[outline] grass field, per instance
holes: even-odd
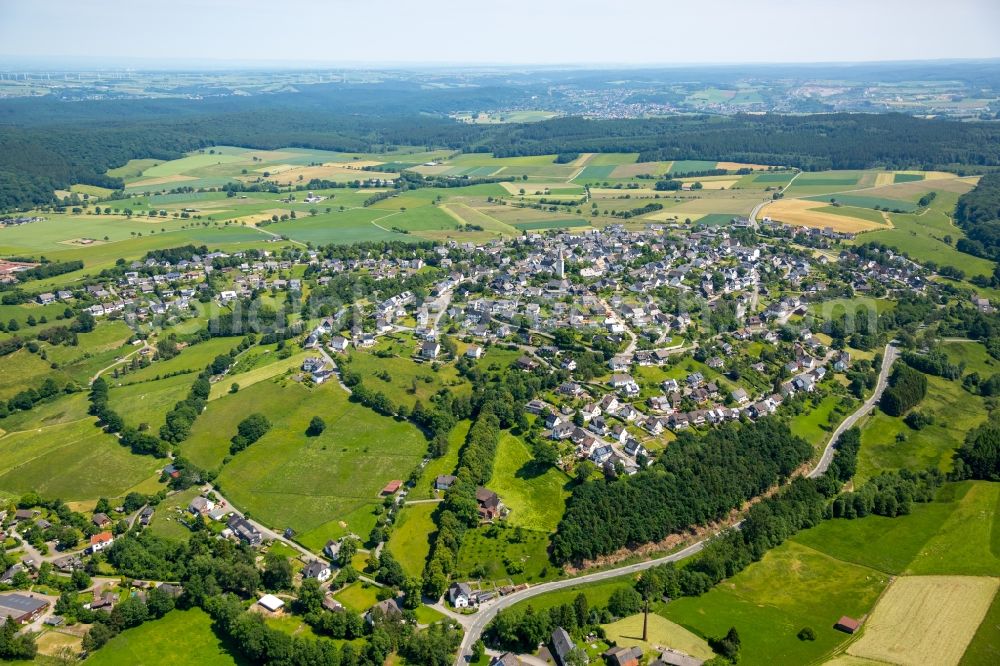
[[[848,648],[848,654],[902,665],[937,664],[944,666],[958,664],[965,650],[990,606],[998,586],[997,578],[953,576],[906,576],[895,580],[878,603],[872,615],[864,625],[861,637]]]
[[[936,191],[938,195],[927,210],[914,214],[889,214],[894,228],[874,231],[864,236],[862,242],[874,241],[886,244],[908,254],[917,261],[933,261],[940,265],[952,266],[963,270],[967,276],[992,274],[993,264],[989,261],[960,252],[953,245],[965,235],[950,219],[960,192]],[[970,183],[953,179],[944,183],[954,183],[964,190],[972,189]],[[907,183],[883,189],[895,190],[925,183]],[[953,240],[951,245],[944,240],[949,235]]]
[[[189,518],[187,508],[193,498],[200,494],[200,489],[197,485],[186,490],[178,492],[170,496],[157,506],[152,521],[147,529],[152,533],[162,537],[178,541],[186,541],[190,538],[191,532],[185,525],[180,522],[180,518]]]
[[[413,425],[385,417],[348,400],[342,388],[333,381],[310,390],[295,383],[269,380],[213,401],[198,421],[191,439],[182,446],[193,459],[212,463],[228,453],[228,438],[236,432],[236,423],[246,415],[257,410],[269,417],[273,427],[264,437],[223,466],[217,483],[234,504],[268,525],[279,528],[292,527],[305,545],[319,549],[329,539],[350,531],[366,536],[375,523],[372,510],[380,501],[378,491],[391,479],[405,479],[419,462],[427,446],[424,437]],[[313,415],[323,415],[327,429],[318,437],[307,437],[304,433]]]
[[[137,427],[145,422],[154,433],[165,421],[165,416],[177,403],[185,398],[197,376],[193,374],[184,374],[163,379],[132,384],[122,387],[114,387],[109,392],[109,402],[112,408],[121,415],[128,426]]]
[[[961,661],[962,666],[991,666],[1000,662],[1000,594],[995,594],[991,606],[973,638],[969,644]]]
[[[387,547],[392,554],[400,563],[408,576],[420,576],[430,551],[430,535],[437,529],[431,517],[437,507],[436,503],[407,504],[400,512],[398,520],[393,529]]]
[[[565,473],[553,467],[539,470],[534,463],[528,446],[519,438],[505,431],[501,437],[492,478],[488,486],[497,493],[510,510],[509,520],[511,524],[545,532],[553,532],[562,516],[568,495],[569,478]]]
[[[880,471],[904,468],[923,469],[933,466],[945,471],[951,469],[951,452],[963,443],[966,433],[984,420],[985,414],[982,399],[964,390],[959,382],[928,375],[928,388],[926,396],[915,409],[935,416],[935,423],[917,431],[911,429],[899,418],[889,416],[878,410],[861,422],[862,436],[862,447],[859,454],[857,482],[862,482]],[[904,441],[896,441],[899,434],[903,434]]]
[[[590,223],[582,219],[555,219],[547,221],[539,221],[516,223],[512,226],[521,231],[536,231],[550,229],[561,229],[582,228],[590,226]]]
[[[95,419],[86,415],[87,404],[81,395],[62,398],[45,406],[50,425],[38,425],[46,421],[31,421],[31,429],[6,432],[0,439],[0,489],[20,494],[34,490],[46,497],[75,501],[122,496],[131,488],[151,476],[163,463],[152,457],[134,455],[114,438],[95,426]]]
[[[446,363],[434,371],[430,363],[416,361],[411,358],[418,349],[418,343],[409,335],[398,334],[382,338],[374,350],[391,352],[397,356],[382,358],[366,351],[356,351],[350,354],[350,362],[343,364],[344,368],[359,373],[364,379],[366,388],[383,392],[394,404],[404,404],[412,408],[418,399],[426,405],[434,394],[446,386],[456,394],[464,395],[470,392],[470,385],[459,377],[453,363]],[[376,376],[376,372],[388,373],[389,381]]]
[[[658,654],[656,647],[668,647],[707,661],[715,655],[704,639],[659,615],[650,614],[648,624],[648,640],[642,642],[643,614],[636,614],[604,626],[607,638],[620,646],[640,646],[647,655]]]
[[[420,479],[408,495],[409,500],[429,499],[435,497],[436,493],[433,488],[433,483],[437,476],[454,474],[457,467],[460,450],[464,443],[472,422],[468,420],[463,420],[454,427],[449,434],[449,447],[444,455],[430,460],[423,470]]]
[[[228,643],[216,635],[212,628],[210,617],[198,607],[187,610],[173,610],[162,618],[122,632],[87,659],[85,663],[92,666],[131,664],[138,666],[172,666],[178,663],[177,645],[183,645],[183,662],[208,666],[226,666],[246,663]]]
[[[362,581],[358,581],[349,585],[335,594],[333,597],[346,607],[359,613],[366,611],[378,602],[377,594],[378,588]]]
[[[901,199],[897,199],[851,194],[832,194],[832,195],[820,197],[811,197],[807,200],[816,201],[829,202],[833,200],[842,205],[853,207],[873,209],[877,207],[894,211],[898,210],[902,212],[913,212],[917,210],[916,204]]]
[[[789,425],[792,433],[803,438],[811,444],[818,450],[822,449],[828,439],[833,428],[829,419],[831,415],[842,401],[842,397],[834,394],[825,396],[820,404],[803,414],[797,415],[790,420]],[[840,417],[837,422],[844,418]]]
[[[917,555],[908,565],[906,573],[919,574],[957,574],[973,576],[990,576],[1000,573],[1000,492],[1000,484],[983,482],[970,483],[952,511],[933,536],[924,543]]]
[[[482,527],[469,531],[465,536],[459,553],[457,570],[459,579],[479,579],[500,582],[512,580],[516,583],[536,582],[554,577],[558,572],[556,568],[550,565],[547,553],[549,537],[548,533],[526,529],[522,530],[523,540],[517,541],[515,528],[498,529],[495,536],[490,536],[490,527]]]
[[[793,542],[787,542],[766,554],[762,560],[698,598],[685,597],[667,604],[661,612],[669,619],[703,637],[722,636],[734,625],[743,640],[741,664],[810,663],[832,652],[845,639],[832,626],[841,615],[861,616],[871,607],[888,581],[888,576],[867,568],[841,561]],[[795,635],[805,626],[811,627],[816,635],[816,641],[800,641]]]

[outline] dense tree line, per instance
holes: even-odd
[[[927,384],[927,378],[923,373],[903,364],[896,366],[889,380],[889,385],[884,391],[879,403],[881,410],[891,416],[900,416],[921,401],[926,394]]]
[[[257,441],[269,431],[271,427],[271,423],[266,416],[260,413],[254,413],[242,420],[238,425],[237,430],[237,434],[232,437],[230,447],[230,453],[235,454],[245,449]]]
[[[939,376],[951,380],[961,378],[963,368],[962,364],[952,364],[945,353],[939,350],[933,350],[925,354],[909,351],[905,351],[902,356],[903,360],[912,367],[924,373]]]
[[[493,464],[501,432],[501,422],[494,412],[492,403],[487,403],[480,410],[476,420],[468,432],[465,443],[459,454],[457,479],[445,494],[444,500],[435,513],[435,519],[438,529],[433,538],[430,554],[423,575],[424,593],[433,598],[439,598],[447,586],[449,577],[457,565],[458,553],[466,531],[479,523],[478,508],[475,495],[477,487],[488,482],[492,475]]]
[[[731,510],[788,478],[796,468],[809,458],[812,452],[807,442],[792,435],[787,426],[777,419],[766,418],[754,423],[732,424],[715,429],[702,438],[685,433],[667,449],[654,466],[631,477],[587,482],[574,489],[553,541],[553,555],[557,562],[579,561],[609,554],[623,547],[657,541],[688,528],[724,518]]]
[[[68,383],[61,386],[50,376],[44,380],[37,388],[29,387],[22,390],[6,401],[0,400],[0,418],[5,418],[9,415],[18,411],[26,411],[31,409],[36,405],[42,402],[48,401],[64,393],[71,393],[81,390],[76,384]]]
[[[17,280],[22,283],[28,281],[48,278],[83,269],[84,265],[83,260],[72,260],[63,262],[46,262],[39,265],[23,271],[15,273]]]
[[[209,253],[207,246],[196,246],[192,244],[171,248],[155,249],[148,252],[143,259],[147,260],[151,259],[158,262],[167,262],[171,264],[176,264],[183,260],[190,260],[193,256],[198,255],[203,257]]]
[[[993,422],[987,422],[967,434],[964,444],[955,454],[955,468],[954,473],[957,478],[969,478],[993,481],[1000,481],[1000,426]]]
[[[955,212],[955,221],[963,230],[968,238],[959,239],[956,244],[957,250],[996,261],[1000,259],[1000,174],[995,173],[984,175],[974,189],[964,194],[959,198]]]
[[[853,491],[840,494],[834,500],[830,509],[833,518],[858,518],[870,515],[893,517],[910,513],[913,502],[931,502],[945,476],[935,469],[919,472],[903,469],[896,472],[885,472],[869,480],[863,485]]]

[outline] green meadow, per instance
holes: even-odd
[[[982,398],[963,389],[960,381],[952,381],[929,375],[927,396],[914,409],[934,416],[936,422],[919,430],[910,429],[901,418],[889,416],[880,411],[875,411],[861,423],[862,446],[859,452],[857,482],[862,482],[881,471],[905,468],[920,469],[935,467],[944,471],[950,470],[952,452],[962,444],[967,432],[984,421],[986,414]]]
[[[228,642],[214,633],[210,616],[199,608],[195,607],[189,610],[173,610],[161,618],[127,630],[117,635],[84,662],[90,666],[133,664],[148,666],[174,666],[180,658],[183,662],[208,666],[233,666],[247,663]],[[183,657],[178,657],[178,649],[182,645]]]
[[[311,389],[289,380],[278,382],[269,380],[211,402],[205,413],[200,417],[190,440],[181,446],[187,455],[211,469],[227,459],[229,437],[236,433],[236,425],[245,415],[260,411],[272,422],[271,430],[258,441],[223,464],[217,481],[223,493],[237,506],[268,525],[281,529],[292,527],[308,545],[322,544],[347,530],[366,536],[375,522],[372,510],[380,503],[379,490],[390,480],[407,478],[426,451],[426,439],[413,425],[378,415],[370,409],[348,401],[346,393],[334,380]],[[312,416],[320,415],[328,425],[322,434],[313,438],[304,433]]]
[[[554,467],[540,468],[533,462],[531,452],[523,440],[509,432],[503,432],[496,456],[493,476],[488,485],[501,499],[510,510],[509,521],[511,525],[544,532],[553,532],[562,516],[569,493],[570,479],[565,473]]]
[[[437,503],[418,503],[405,505],[399,512],[398,517],[386,546],[399,563],[408,576],[420,576],[431,548],[431,535],[437,530],[431,516],[437,507]]]

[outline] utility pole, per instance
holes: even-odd
[[[644,607],[644,617],[643,622],[642,641],[645,642],[647,641],[648,620],[649,605],[649,601],[646,597]]]

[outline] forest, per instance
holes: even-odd
[[[691,527],[722,519],[732,510],[788,478],[796,468],[810,457],[812,450],[808,443],[792,434],[785,423],[773,418],[766,418],[754,423],[732,424],[714,430],[701,439],[685,432],[667,449],[654,466],[631,477],[587,482],[574,488],[564,516],[553,539],[553,556],[557,562],[577,562],[610,554],[623,547],[657,541]]]
[[[413,90],[359,86],[349,95],[318,85],[304,93],[194,100],[114,100],[70,102],[48,99],[17,99],[0,102],[0,211],[54,202],[53,190],[80,183],[117,189],[123,183],[105,172],[134,158],[175,159],[185,152],[214,145],[237,145],[264,150],[289,146],[342,151],[378,152],[402,145],[441,147],[464,152],[491,152],[499,157],[590,152],[639,152],[639,161],[709,159],[793,166],[807,170],[869,168],[950,168],[968,172],[1000,165],[1000,125],[927,120],[904,115],[832,114],[807,116],[739,115],[728,117],[701,116],[621,120],[591,120],[572,116],[525,124],[471,125],[454,121],[444,115],[455,102],[446,91],[416,94]],[[495,100],[506,93],[485,89],[482,94]]]
[[[983,176],[975,188],[959,198],[955,214],[956,223],[965,231],[967,238],[959,239],[956,246],[960,251],[993,260],[1000,260],[1000,174],[994,173]]]

